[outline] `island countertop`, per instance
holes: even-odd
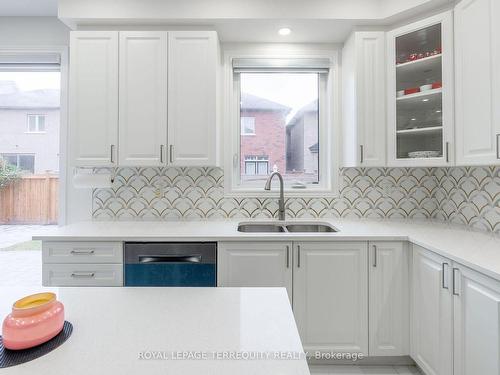
[[[500,236],[493,233],[485,233],[471,230],[466,227],[427,220],[415,220],[409,221],[323,218],[321,219],[296,219],[289,222],[322,222],[331,224],[340,231],[333,233],[242,233],[237,231],[238,223],[251,221],[258,222],[266,222],[264,220],[192,221],[130,221],[116,222],[102,221],[82,222],[60,227],[51,233],[36,235],[32,238],[47,241],[206,241],[373,241],[409,241],[496,279],[500,281]]]
[[[57,375],[104,374],[115,375],[138,374],[212,374],[216,375],[253,374],[283,374],[308,375],[309,371],[287,294],[284,288],[69,288],[51,289],[65,305],[66,319],[74,325],[73,335],[63,345],[52,352],[31,362],[1,370],[4,375],[45,374]],[[1,295],[0,312],[4,317],[12,302],[27,291],[14,288],[0,288]],[[262,359],[233,359],[238,357],[258,356]],[[197,356],[198,359],[186,359],[185,356]]]

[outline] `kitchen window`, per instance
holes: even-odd
[[[286,190],[302,195],[313,192],[333,193],[333,172],[336,162],[333,150],[333,129],[331,98],[329,87],[332,83],[331,60],[327,58],[293,58],[287,59],[265,58],[236,58],[232,60],[233,105],[232,112],[234,117],[231,123],[233,138],[231,160],[226,161],[232,165],[228,170],[230,184],[226,189],[227,194],[262,194],[264,185],[270,173],[277,171],[283,175]],[[238,124],[235,130],[234,123]]]
[[[28,130],[26,131],[29,133],[36,133],[45,132],[46,130],[46,116],[44,115],[32,114],[28,114],[27,117]]]

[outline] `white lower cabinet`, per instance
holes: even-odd
[[[291,242],[219,242],[218,247],[218,286],[227,287],[285,287],[291,300],[292,296],[292,275]]]
[[[454,375],[500,375],[500,282],[460,265],[455,264],[453,269],[455,282],[453,286],[454,306]]]
[[[367,259],[367,242],[302,242],[294,244],[294,262],[293,301],[294,315],[305,351],[361,352],[368,355],[368,306]]]
[[[440,256],[418,246],[414,246],[412,264],[412,322],[411,333],[412,339],[411,356],[427,375],[500,375],[500,282]]]
[[[401,356],[409,354],[409,314],[408,281],[409,268],[407,244],[402,242],[375,242],[369,242],[369,356]]]
[[[123,286],[123,264],[81,264],[44,264],[43,269],[43,285],[47,286]]]
[[[453,331],[451,281],[451,271],[452,263],[448,260],[414,244],[412,256],[412,299],[411,303],[412,309],[411,338],[411,356],[427,375],[453,375]]]

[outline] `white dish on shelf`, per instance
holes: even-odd
[[[397,91],[396,95],[397,97],[401,97],[405,95],[404,92],[406,91],[402,90],[399,90],[401,91]]]
[[[421,92],[423,91],[427,91],[432,89],[432,84],[427,84],[420,86],[420,90]]]
[[[439,151],[416,151],[412,152],[409,152],[408,155],[409,158],[426,158],[439,157],[440,153]]]

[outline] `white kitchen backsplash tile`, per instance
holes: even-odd
[[[454,168],[347,168],[340,171],[340,187],[339,196],[335,198],[286,198],[287,217],[298,218],[340,217],[357,218],[395,218],[400,219],[431,218],[469,225],[476,228],[500,233],[500,167],[481,167],[467,168],[458,167]],[[223,172],[221,168],[150,168],[118,168],[112,188],[94,189],[93,194],[93,218],[97,220],[152,220],[254,218],[269,218],[277,216],[278,204],[276,198],[236,198],[224,197]]]

